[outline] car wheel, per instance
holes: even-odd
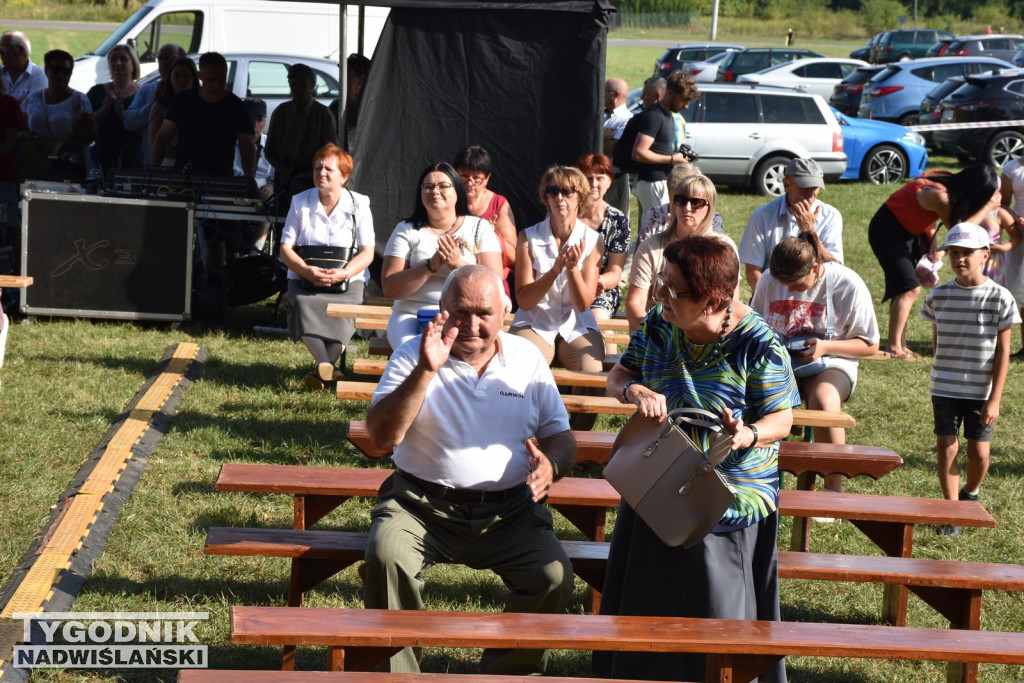
[[[876,185],[891,184],[901,182],[906,178],[908,170],[908,162],[906,157],[900,149],[892,145],[884,144],[874,148],[867,154],[862,162],[861,171],[861,178]]]
[[[913,112],[904,115],[898,119],[897,124],[903,126],[911,126],[919,124],[919,113]]]
[[[791,159],[781,156],[771,156],[759,164],[755,172],[753,181],[755,190],[763,195],[778,196],[783,195],[783,178],[786,166]]]
[[[986,149],[986,156],[991,164],[1000,167],[1006,162],[1019,157],[1024,153],[1024,134],[1014,130],[999,132],[989,142]]]

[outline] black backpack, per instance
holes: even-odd
[[[645,112],[641,112],[636,114],[628,120],[619,139],[615,142],[612,151],[612,162],[617,169],[624,173],[636,173],[640,170],[638,162],[633,160],[632,155],[636,140],[641,116]]]

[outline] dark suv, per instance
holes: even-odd
[[[966,82],[963,76],[954,76],[940,83],[924,97],[921,103],[918,119],[918,125],[941,124],[941,101]],[[938,149],[935,145],[931,131],[918,131],[929,146]],[[951,150],[938,150],[942,152]]]
[[[932,29],[902,29],[888,32],[882,36],[873,49],[871,63],[882,64],[923,57],[925,56],[930,47],[944,38],[953,38],[953,33]]]
[[[655,61],[653,76],[660,77],[667,77],[673,70],[683,68],[686,64],[705,61],[709,58],[726,51],[741,50],[745,49],[743,45],[712,43],[702,43],[700,44],[685,44],[669,48]]]
[[[879,65],[872,65],[859,67],[835,85],[829,103],[834,108],[851,117],[857,117],[858,110],[865,84],[876,74],[885,67]]]
[[[941,123],[965,123],[1024,119],[1024,70],[1012,69],[978,75],[968,76],[965,83],[941,101]],[[961,161],[978,160],[1001,167],[1004,162],[1021,155],[1024,150],[1024,128],[973,128],[958,130],[940,130],[933,133],[933,143],[941,148],[955,150]]]
[[[826,57],[823,54],[805,49],[779,48],[750,48],[731,53],[720,63],[716,80],[722,82],[735,82],[738,76],[758,71],[797,59],[816,57]]]

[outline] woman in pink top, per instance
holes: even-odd
[[[491,158],[485,149],[479,146],[470,146],[459,152],[454,159],[454,166],[465,188],[470,213],[491,223],[501,245],[502,267],[501,276],[505,284],[505,292],[510,296],[509,277],[515,263],[517,234],[510,206],[505,197],[488,189],[488,183],[491,177]]]

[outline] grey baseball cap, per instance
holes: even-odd
[[[819,165],[812,159],[798,158],[794,158],[787,164],[784,175],[788,177],[792,177],[800,188],[806,188],[813,187],[824,188],[824,183],[823,172]]]

